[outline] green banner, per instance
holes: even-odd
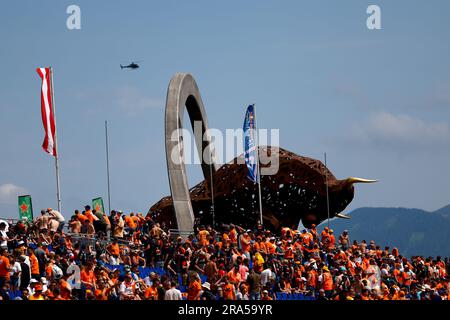
[[[105,213],[104,209],[103,200],[100,196],[99,198],[92,199],[92,209],[95,209],[97,213],[98,212]]]
[[[19,219],[26,218],[27,218],[28,221],[32,222],[33,220],[32,200],[30,195],[28,195],[18,196]]]

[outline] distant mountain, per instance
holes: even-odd
[[[384,246],[397,247],[401,254],[409,257],[414,255],[450,257],[450,205],[433,212],[429,212],[418,209],[394,208],[360,208],[355,210],[348,214],[352,220],[334,219],[329,222],[337,239],[343,230],[348,229],[351,239],[360,241],[364,239],[368,242],[373,240],[384,248]],[[326,226],[326,222],[321,225],[321,229]]]
[[[438,210],[437,210],[434,212],[433,213],[440,215],[446,218],[450,219],[450,205],[446,206]]]

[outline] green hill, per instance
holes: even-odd
[[[333,228],[337,239],[343,230],[348,229],[352,240],[373,240],[384,248],[384,246],[397,247],[401,254],[409,257],[414,255],[450,257],[450,205],[433,212],[429,212],[417,209],[395,208],[360,208],[355,210],[348,214],[352,220],[334,219],[329,223],[332,229]],[[326,224],[326,222],[319,227],[323,228]]]

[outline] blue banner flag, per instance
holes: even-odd
[[[244,137],[244,154],[245,160],[248,170],[248,178],[257,183],[257,162],[256,164],[257,154],[255,138],[256,131],[255,124],[255,116],[254,105],[249,105],[246,113],[243,127]]]

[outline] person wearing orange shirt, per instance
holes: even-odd
[[[30,300],[45,300],[45,299],[42,293],[43,289],[43,288],[42,284],[38,283],[35,287],[34,289],[35,293],[30,296],[29,299]]]
[[[74,215],[77,220],[83,224],[84,222],[87,218],[84,214],[79,212],[79,210],[75,210]]]
[[[147,288],[144,296],[146,300],[158,300],[159,295],[158,294],[159,280],[156,278],[155,278],[152,283],[152,285]]]
[[[223,286],[222,287],[223,296],[224,300],[235,300],[236,298],[235,287],[228,278],[229,277],[225,277],[225,282]]]
[[[135,226],[136,228],[135,223],[131,217],[125,215],[123,218],[124,218],[125,224],[128,228],[129,229],[134,232]]]
[[[90,206],[85,206],[85,214],[84,212],[85,217],[90,221],[91,224],[95,223],[93,222],[99,219],[92,213]]]
[[[329,228],[325,226],[321,234],[321,241],[322,245],[324,248],[328,248],[329,240]]]
[[[361,300],[366,301],[371,300],[369,293],[369,290],[364,288],[363,290],[362,288],[361,296]]]
[[[237,233],[236,229],[234,225],[230,225],[229,238],[232,244],[238,245],[237,244]]]
[[[199,300],[201,292],[201,281],[197,277],[192,275],[190,278],[190,282],[187,291],[187,300]]]
[[[344,261],[344,263],[347,259],[347,256],[345,252],[342,250],[340,250],[339,253],[337,253],[334,259],[337,261]]]
[[[317,287],[318,279],[317,272],[310,264],[307,269],[307,290],[315,294]]]
[[[208,242],[207,237],[211,234],[209,234],[208,230],[206,230],[204,226],[201,226],[199,231],[198,232],[197,236],[199,244],[203,246],[207,246],[208,244]]]
[[[300,235],[300,237],[305,245],[305,246],[309,246],[312,241],[313,243],[313,235],[310,233],[305,229],[303,229]]]
[[[69,275],[65,275],[62,279],[59,280],[59,284],[60,292],[62,299],[63,300],[70,300],[71,298],[71,293],[72,289],[70,285],[67,281]]]
[[[261,237],[258,236],[252,246],[252,253],[259,252],[261,251]]]
[[[114,240],[111,244],[107,246],[107,249],[111,255],[112,255],[116,258],[118,258],[120,254],[120,248],[117,240]]]
[[[395,268],[392,273],[397,282],[401,285],[403,284],[403,278],[401,276],[400,267],[397,263],[395,267]]]
[[[284,259],[290,260],[294,259],[294,253],[293,248],[290,244],[288,247],[287,245],[284,255]]]
[[[381,260],[383,252],[380,247],[381,246],[376,246],[376,253],[375,253],[377,258]]]
[[[367,255],[364,255],[362,259],[362,264],[361,266],[363,271],[364,271],[368,268],[370,264],[370,260],[369,260]]]
[[[81,283],[85,286],[87,290],[93,290],[95,286],[95,275],[93,269],[94,265],[92,263],[88,263],[83,269],[81,272],[80,276],[81,278]]]
[[[333,278],[328,268],[329,267],[324,266],[323,268],[322,279],[322,287],[325,292],[325,294],[327,298],[331,298],[333,291]]]
[[[292,293],[292,288],[290,280],[287,278],[283,277],[282,282],[281,280],[281,285],[282,291],[288,293],[288,294]]]
[[[276,250],[275,237],[271,237],[268,242],[265,243],[268,253],[269,254],[275,254],[276,252]]]
[[[40,280],[40,273],[39,262],[35,254],[34,255],[34,251],[32,248],[28,248],[28,255],[30,260],[31,274],[31,275],[33,279]]]
[[[224,242],[231,241],[229,237],[228,233],[224,232],[222,235],[222,242]]]
[[[401,274],[402,282],[403,286],[407,287],[408,291],[410,290],[410,287],[412,283],[412,277],[413,277],[411,272],[409,266],[405,266],[404,270]]]
[[[349,272],[351,276],[355,276],[356,272],[356,267],[357,267],[354,256],[350,255],[347,261],[347,265],[346,266],[349,271]]]
[[[292,237],[292,232],[290,228],[288,227],[282,227],[281,230],[281,237],[284,238],[288,235],[291,235]]]
[[[1,249],[0,262],[0,287],[2,290],[5,283],[9,283],[10,279],[10,272],[12,268],[11,268],[8,250],[6,249]]]
[[[47,280],[50,281],[52,281],[54,276],[53,274],[54,260],[50,259],[46,264],[45,271]]]
[[[100,301],[104,301],[108,300],[107,296],[104,294],[103,290],[97,289],[94,292],[94,294],[95,300]]]
[[[238,286],[242,279],[241,280],[241,276],[239,272],[239,267],[236,263],[231,271],[230,269],[230,271],[227,274],[227,276],[230,282],[234,285]]]
[[[135,225],[135,228],[139,228],[140,224],[140,218],[136,215],[134,213],[130,213],[130,217],[133,221]]]
[[[266,254],[268,253],[268,249],[267,248],[266,243],[261,236],[258,236],[254,245],[254,250],[256,251],[257,247],[259,252]]]

